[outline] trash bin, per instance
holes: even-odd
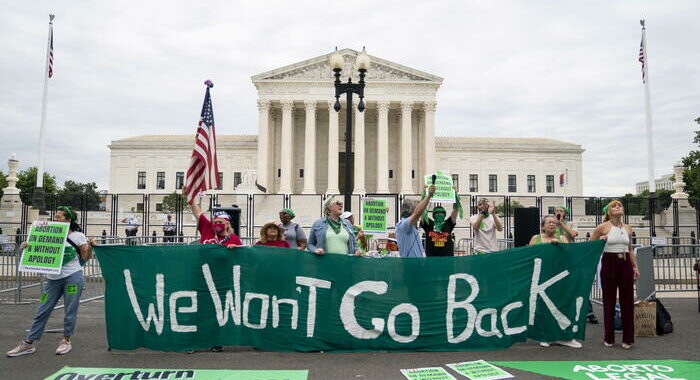
[[[215,213],[220,211],[224,211],[228,214],[230,218],[230,222],[235,234],[240,237],[240,222],[241,208],[236,205],[232,205],[229,207],[215,206],[212,211]]]

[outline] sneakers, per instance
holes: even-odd
[[[540,346],[544,347],[548,347],[552,344],[560,345],[565,346],[572,348],[577,348],[577,349],[582,347],[581,343],[575,340],[559,340],[561,341],[550,342],[552,343],[544,342],[539,342]]]
[[[57,348],[55,352],[56,355],[62,355],[66,354],[71,351],[72,347],[71,342],[68,340],[64,339],[62,339]]]
[[[595,315],[593,314],[591,314],[587,316],[587,321],[592,324],[598,324],[599,322]]]
[[[36,350],[35,346],[31,343],[28,343],[23,340],[17,347],[7,352],[6,355],[9,357],[15,357],[23,355],[30,354],[34,353]]]

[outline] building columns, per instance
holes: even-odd
[[[328,184],[326,194],[339,194],[338,182],[339,160],[338,156],[339,150],[338,146],[339,142],[338,136],[338,123],[339,113],[334,110],[334,101],[328,101],[329,124],[328,135],[328,176],[327,174]]]
[[[268,193],[274,190],[269,187],[272,182],[268,181],[269,177],[269,172],[268,147],[270,143],[269,132],[270,102],[266,100],[258,100],[257,104],[259,113],[258,142],[256,178],[258,184],[266,189]]]
[[[401,172],[400,175],[401,182],[400,191],[401,194],[413,194],[412,185],[412,111],[412,102],[401,102],[401,114],[400,157]]]
[[[281,146],[281,176],[279,193],[284,194],[291,194],[293,191],[293,152],[292,117],[294,106],[292,100],[284,100],[281,102],[282,108],[282,119]]]
[[[353,108],[355,115],[354,153],[354,185],[353,194],[366,194],[365,183],[365,112],[360,112],[357,108],[357,104],[353,104]]]
[[[377,134],[377,193],[389,193],[388,178],[388,152],[389,148],[388,139],[388,121],[389,101],[380,101],[377,103],[378,111]]]
[[[315,184],[316,144],[316,102],[314,101],[308,100],[304,102],[305,106],[305,144],[304,167],[304,185],[303,194],[316,194]]]
[[[423,107],[424,114],[423,159],[423,171],[424,175],[435,173],[435,132],[434,119],[436,107],[436,101],[426,101]]]

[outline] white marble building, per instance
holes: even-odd
[[[422,176],[437,169],[449,171],[458,182],[460,193],[518,195],[550,195],[559,196],[582,195],[582,148],[578,145],[549,139],[436,137],[435,113],[437,109],[436,95],[443,78],[371,56],[372,63],[366,78],[365,100],[367,109],[361,113],[353,106],[353,193],[392,193],[415,194],[421,190]],[[218,130],[218,157],[223,185],[219,192],[230,193],[256,191],[255,180],[270,193],[299,194],[338,193],[344,191],[345,121],[347,105],[343,103],[340,113],[333,110],[334,92],[328,54],[253,76],[252,81],[258,91],[258,135],[232,136]],[[113,193],[166,193],[181,188],[192,147],[193,135],[180,136],[141,136],[113,141],[109,147],[111,151],[109,191]],[[344,78],[351,74],[355,83],[358,78],[353,66],[357,51],[346,49],[341,51],[345,58]],[[560,184],[562,173],[567,180]]]

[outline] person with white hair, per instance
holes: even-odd
[[[362,230],[361,226],[354,224],[354,215],[351,211],[346,211],[341,214],[341,218],[347,220],[353,227],[353,228],[358,246],[363,252],[366,252],[368,248],[368,240],[366,236]]]
[[[324,255],[325,253],[361,255],[361,251],[357,246],[354,233],[353,228],[350,222],[340,217],[343,212],[343,202],[341,197],[329,197],[324,204],[324,217],[318,220],[312,225],[307,246],[308,250],[318,255]]]
[[[396,224],[395,231],[397,243],[398,243],[399,253],[401,257],[425,257],[424,248],[418,230],[417,225],[435,192],[436,188],[435,185],[430,185],[427,189],[427,195],[419,202],[405,198],[401,206],[401,220]]]

